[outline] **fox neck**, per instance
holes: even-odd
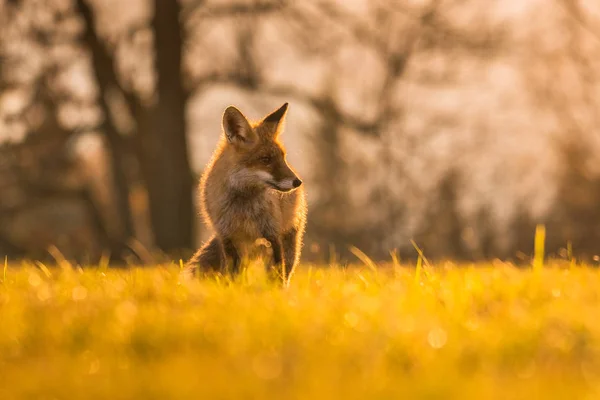
[[[267,186],[257,180],[254,172],[243,166],[239,165],[236,159],[235,150],[228,147],[225,142],[221,142],[213,161],[213,173],[222,178],[221,185],[228,191],[238,192],[243,193],[245,197],[249,197],[263,193],[267,190]]]
[[[234,169],[229,175],[227,184],[231,190],[242,192],[249,196],[256,195],[266,192],[269,188],[265,183],[257,179],[257,172],[243,167]]]

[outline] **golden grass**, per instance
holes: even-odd
[[[178,264],[116,271],[105,267],[84,269],[38,265],[7,266],[0,284],[0,399],[311,399],[557,399],[600,398],[600,272],[594,268],[547,260],[541,269],[520,269],[503,263],[455,266],[451,264],[419,264],[423,272],[416,277],[414,267],[367,265],[347,269],[301,266],[287,290],[268,284],[260,268],[252,268],[233,284],[225,279],[180,281]]]

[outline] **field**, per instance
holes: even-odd
[[[0,279],[0,399],[339,399],[592,399],[600,397],[600,270],[558,261],[523,270],[504,263],[469,265],[440,264],[431,266],[361,265],[347,268],[302,265],[287,290],[267,283],[260,268],[253,268],[234,282],[213,279],[181,281],[177,265],[125,269],[54,267],[39,265],[8,265]]]

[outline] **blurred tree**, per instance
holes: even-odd
[[[111,91],[119,90],[121,96],[127,99],[130,115],[135,121],[134,133],[130,134],[137,143],[137,155],[149,199],[150,217],[156,247],[167,252],[180,251],[192,248],[194,244],[193,222],[195,215],[192,198],[194,184],[190,167],[186,136],[187,130],[185,114],[186,108],[186,94],[183,87],[182,54],[183,38],[180,23],[180,4],[176,1],[163,1],[157,0],[152,3],[153,15],[150,26],[154,35],[154,65],[156,77],[156,99],[148,105],[142,103],[135,93],[125,90],[119,81],[116,62],[96,32],[92,8],[85,0],[77,0],[77,8],[85,23],[84,40],[91,52],[95,77],[100,90],[99,99],[105,118],[104,131],[111,154],[120,218],[124,224],[124,234],[128,237],[134,236],[129,201],[128,183],[125,174],[126,159],[134,155],[126,153],[125,140],[117,129],[117,125],[111,118],[109,95]]]
[[[140,3],[135,7],[148,7],[149,13],[133,23],[119,24],[114,31],[101,30],[104,20],[111,12],[101,3],[89,0],[55,1],[40,5],[33,1],[23,0],[2,4],[1,18],[7,22],[0,49],[3,71],[0,81],[4,92],[17,88],[27,94],[47,75],[46,71],[53,70],[52,82],[43,89],[52,94],[53,104],[39,106],[35,96],[28,96],[30,103],[17,113],[6,118],[7,123],[23,127],[24,136],[36,131],[45,139],[52,140],[54,133],[43,126],[28,126],[27,122],[32,110],[43,110],[46,117],[58,118],[64,106],[79,101],[73,87],[65,92],[61,79],[80,58],[81,51],[88,53],[90,78],[95,90],[91,99],[84,96],[85,107],[98,106],[100,118],[88,122],[67,121],[69,128],[58,122],[68,141],[53,153],[50,145],[43,149],[50,158],[55,157],[83,132],[100,132],[107,151],[110,175],[106,181],[112,198],[100,205],[97,197],[94,205],[105,210],[94,210],[93,214],[99,216],[113,254],[121,256],[126,247],[135,245],[135,238],[142,235],[136,227],[132,199],[136,185],[142,182],[147,196],[148,213],[155,247],[166,252],[178,252],[192,249],[195,245],[193,228],[196,215],[193,205],[193,189],[196,183],[191,172],[187,139],[188,131],[186,112],[189,95],[199,87],[186,88],[183,56],[186,40],[186,24],[198,16],[202,18],[272,12],[280,9],[282,2],[259,2],[255,4],[232,3],[221,6],[192,1],[184,2],[156,0]],[[42,66],[28,75],[18,73],[28,62],[21,51],[12,42],[23,41],[35,49],[33,60],[40,56]],[[124,52],[135,52],[140,59],[149,59],[150,74],[145,75],[143,62],[133,67],[125,64]],[[239,65],[241,71],[249,72],[249,57]],[[151,76],[144,86],[139,83],[140,75]],[[139,37],[149,34],[152,39],[139,44]],[[34,67],[39,67],[33,62],[28,63]],[[30,146],[27,140],[23,147]],[[51,55],[43,59],[45,53]]]
[[[150,115],[153,119],[153,123],[146,126],[147,130],[139,132],[142,142],[141,162],[150,201],[150,213],[157,246],[165,251],[190,249],[194,246],[193,223],[195,216],[192,199],[194,183],[188,157],[186,116],[186,97],[183,86],[182,75],[182,53],[183,41],[180,23],[180,4],[176,1],[153,0],[154,14],[152,22],[152,28],[154,32],[154,56],[157,79],[156,93],[157,99]]]
[[[551,38],[540,42],[537,30],[533,30],[530,40],[535,42],[534,51],[527,53],[523,70],[530,88],[530,93],[536,103],[553,121],[551,133],[553,148],[557,155],[556,171],[558,180],[554,203],[550,212],[539,220],[548,224],[548,249],[557,254],[570,243],[579,255],[589,259],[597,254],[600,236],[600,170],[595,155],[600,145],[600,93],[598,89],[600,82],[600,32],[597,27],[600,20],[594,21],[593,4],[575,0],[556,0],[549,9],[551,13],[546,22],[550,21],[562,31],[561,40]]]
[[[451,60],[454,53],[468,53],[471,57],[489,58],[499,53],[505,42],[503,28],[482,21],[468,26],[453,24],[452,15],[460,2],[431,0],[417,6],[406,3],[378,1],[368,2],[361,13],[353,11],[346,4],[317,0],[305,2],[287,10],[289,20],[294,19],[299,38],[313,52],[330,54],[332,58],[350,48],[363,49],[354,56],[373,60],[369,74],[378,76],[364,87],[360,81],[352,81],[352,92],[363,92],[365,99],[360,100],[362,107],[348,110],[349,89],[345,87],[349,82],[339,77],[345,69],[342,61],[331,62],[326,87],[321,93],[309,94],[293,87],[266,86],[267,91],[276,94],[285,93],[314,107],[322,118],[322,127],[315,142],[315,183],[318,192],[323,194],[311,208],[309,224],[321,242],[334,243],[342,255],[349,255],[344,249],[350,244],[358,246],[375,257],[386,257],[389,249],[403,246],[404,251],[413,252],[405,246],[409,241],[397,235],[407,223],[407,205],[402,196],[420,186],[409,170],[410,155],[422,152],[421,146],[446,126],[456,125],[456,120],[435,118],[418,136],[409,135],[404,123],[405,109],[409,99],[403,99],[403,82],[413,78],[412,64],[424,58],[445,55]],[[453,168],[448,168],[447,174],[440,177],[437,191],[447,197],[435,198],[444,208],[437,213],[448,216],[443,218],[421,217],[418,237],[432,237],[451,230],[449,247],[430,246],[434,254],[466,255],[460,234],[466,221],[460,219],[449,183],[455,181]],[[347,153],[349,133],[358,134],[357,142],[376,142],[376,165],[370,165],[360,157],[354,162],[348,161],[355,155]],[[431,86],[445,86],[452,80],[453,67],[450,61],[445,67],[446,76],[437,81],[427,82]],[[359,199],[352,195],[353,187],[362,180],[361,191],[368,194]],[[318,26],[327,26],[328,35],[318,35]],[[361,210],[350,218],[351,210]],[[354,167],[347,170],[349,163]]]
[[[129,189],[130,183],[127,177],[127,158],[132,156],[127,151],[127,147],[124,142],[128,140],[119,131],[110,109],[109,98],[110,92],[119,89],[118,79],[114,67],[114,62],[95,30],[93,12],[86,0],[76,0],[77,10],[85,23],[82,36],[83,44],[90,51],[93,68],[93,74],[99,89],[98,102],[102,111],[104,118],[101,128],[106,138],[107,146],[110,157],[110,164],[114,185],[114,202],[117,212],[117,220],[121,225],[119,237],[114,240],[124,246],[134,235],[134,228],[130,203],[130,193]]]
[[[578,1],[556,0],[534,24],[508,23],[504,15],[519,2],[491,6],[475,0],[382,1],[280,0],[174,1],[138,0],[122,3],[93,0],[21,0],[0,3],[0,134],[19,145],[5,145],[12,166],[20,156],[46,173],[41,181],[60,188],[62,195],[53,197],[42,191],[23,191],[26,173],[6,168],[0,179],[9,194],[0,198],[1,226],[9,226],[16,198],[43,196],[53,207],[26,205],[17,209],[26,216],[25,208],[55,210],[59,204],[68,204],[74,217],[94,232],[88,236],[116,254],[129,248],[156,247],[169,253],[194,247],[193,180],[189,156],[210,156],[223,103],[235,103],[261,114],[281,100],[294,102],[298,122],[288,128],[306,131],[306,135],[285,136],[297,146],[300,137],[310,143],[310,155],[303,154],[311,199],[307,243],[334,244],[337,253],[354,244],[375,258],[386,258],[390,248],[398,248],[404,256],[414,253],[408,241],[414,237],[430,256],[470,258],[508,256],[529,246],[534,222],[552,223],[549,240],[563,243],[568,235],[581,246],[593,248],[599,235],[589,221],[597,221],[597,167],[592,166],[598,126],[598,31],[589,7]],[[524,182],[530,192],[515,188],[529,164],[516,162],[515,151],[527,152],[519,141],[528,128],[542,142],[547,131],[555,131],[556,183]],[[554,206],[532,212],[531,192],[555,193]],[[73,153],[87,137],[101,138],[101,157],[93,151]],[[29,247],[0,231],[0,247],[31,252]],[[511,109],[518,109],[532,125],[512,125]],[[524,83],[506,79],[510,68],[524,70]],[[499,152],[500,137],[516,137],[510,151]],[[497,87],[515,85],[512,93],[502,90],[487,94],[492,82]],[[550,130],[538,117],[553,119]],[[524,65],[509,65],[520,55]],[[527,92],[533,94],[533,101],[521,101]],[[545,35],[560,28],[565,35]],[[62,168],[48,166],[53,157]],[[60,176],[78,185],[63,185]]]

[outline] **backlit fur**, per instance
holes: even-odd
[[[223,116],[223,132],[219,143],[200,181],[200,197],[201,211],[204,221],[214,231],[214,235],[188,262],[188,272],[209,271],[239,273],[241,259],[249,255],[249,250],[259,238],[267,239],[272,251],[272,260],[268,266],[271,277],[279,277],[286,286],[299,259],[305,226],[307,209],[304,190],[304,186],[294,187],[302,182],[286,162],[285,150],[279,138],[287,109],[287,103],[258,122],[249,122],[240,111],[233,107],[228,107]]]

